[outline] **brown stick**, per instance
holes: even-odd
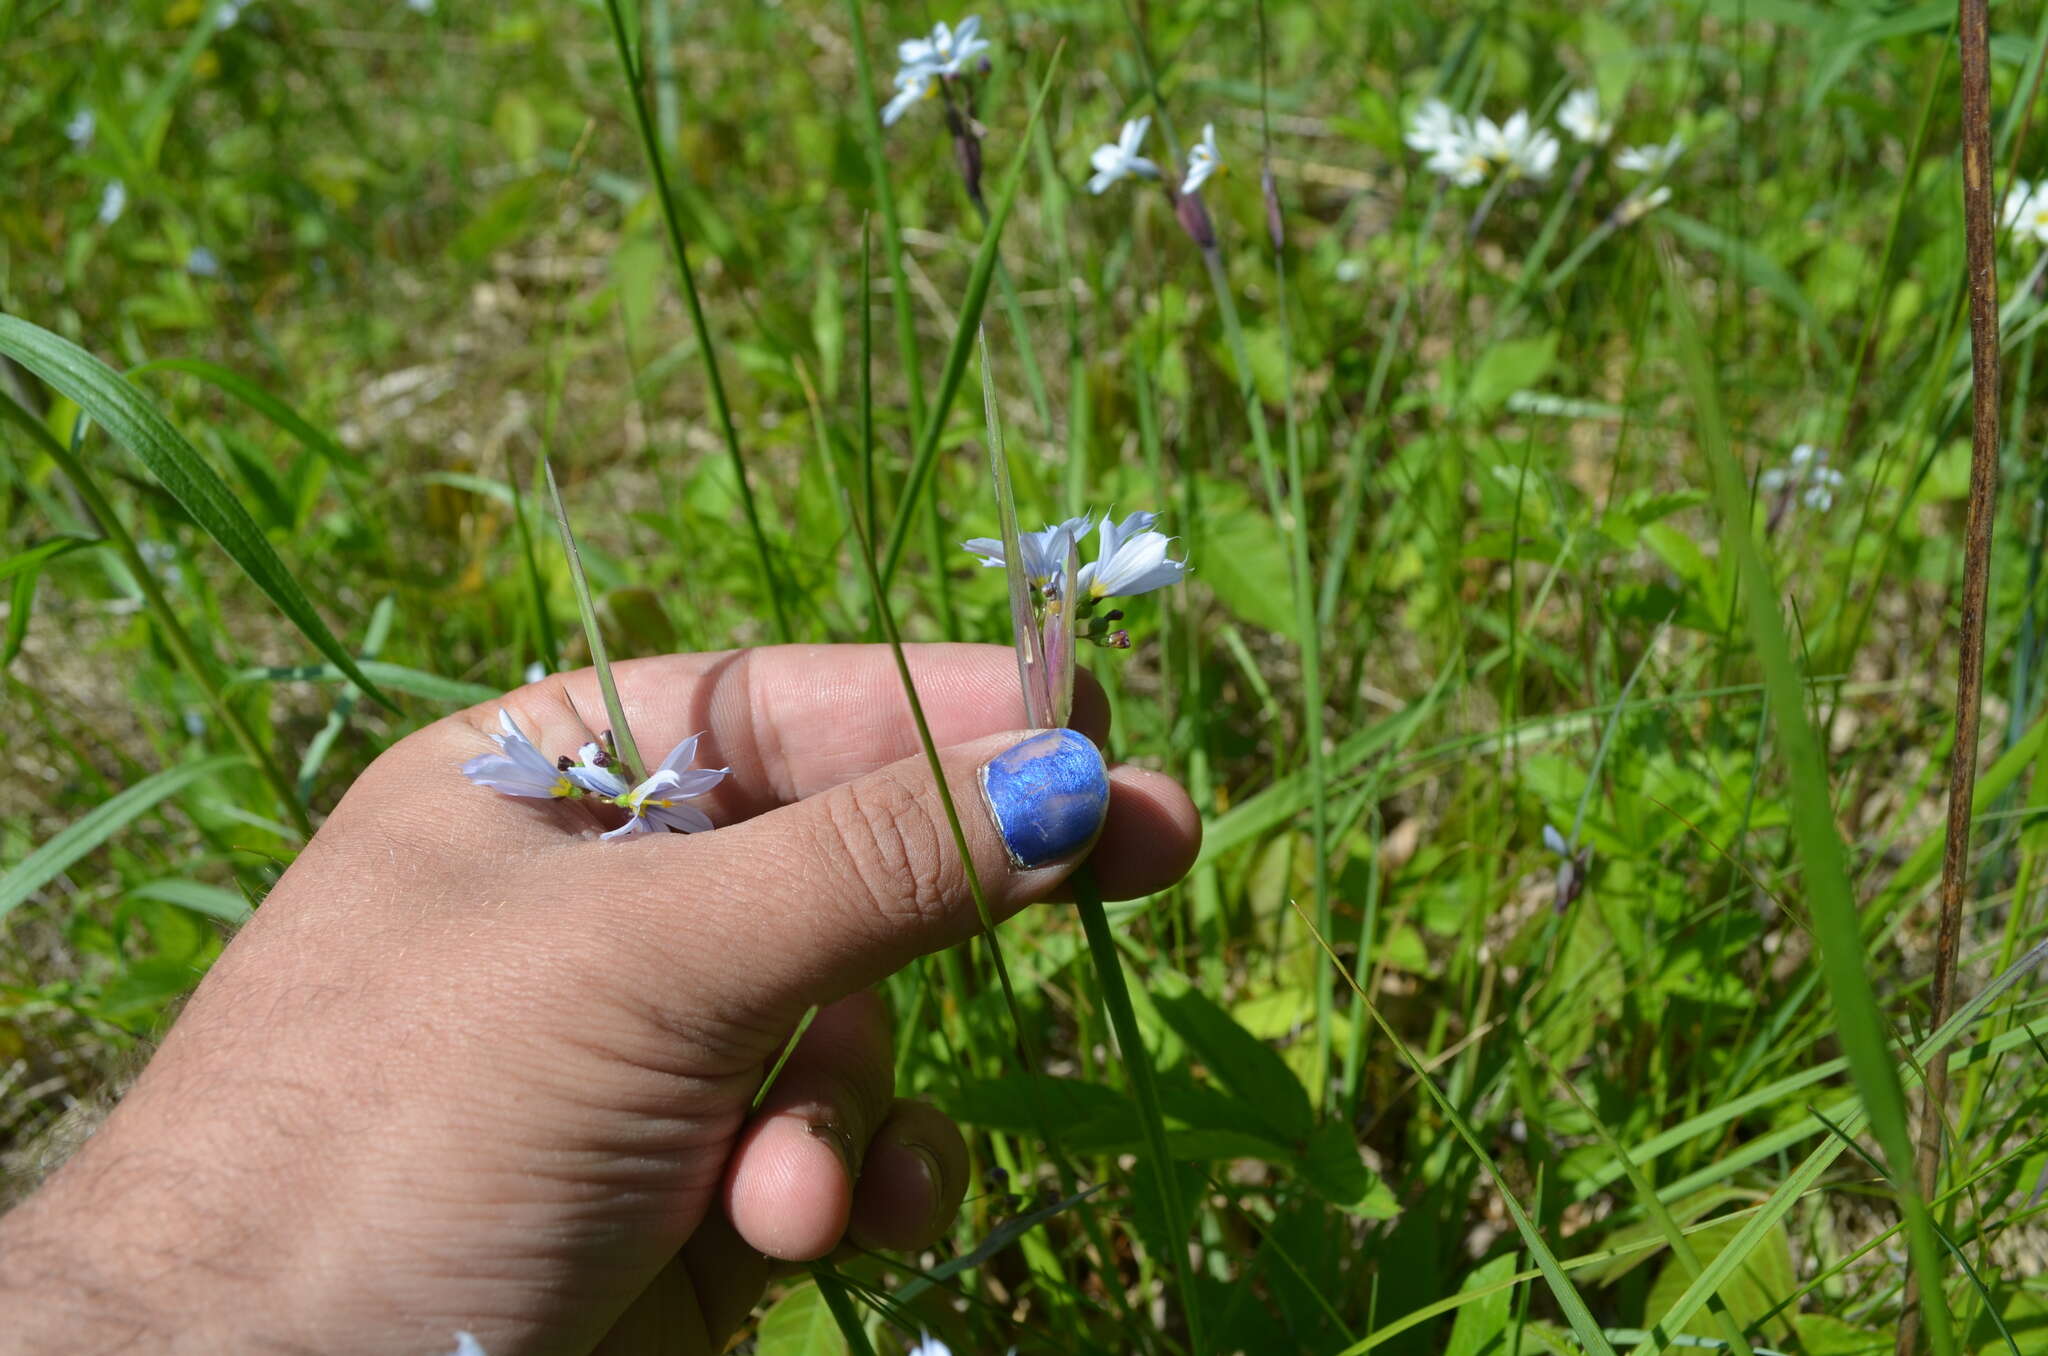
[[[1989,561],[1997,489],[2000,374],[1994,209],[1990,168],[1991,151],[1987,0],[1959,0],[1959,21],[1965,221],[1972,357],[1972,464],[1967,514],[1954,741],[1950,760],[1946,832],[1939,894],[1940,918],[1928,1018],[1930,1030],[1944,1023],[1952,1005],[1959,937],[1969,873],[1971,816],[1977,758]],[[1928,1055],[1919,1137],[1917,1166],[1921,1193],[1932,1206],[1939,1177],[1948,1076],[1945,1049]],[[1895,1351],[1904,1356],[1919,1347],[1917,1288],[1909,1276]]]

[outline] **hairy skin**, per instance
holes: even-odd
[[[467,785],[457,765],[486,748],[497,704],[453,716],[402,741],[367,770],[202,984],[134,1088],[77,1156],[0,1223],[0,1351],[448,1351],[466,1329],[493,1355],[601,1350],[713,1353],[744,1320],[777,1264],[823,1257],[848,1237],[872,1247],[919,1248],[943,1234],[967,1186],[965,1142],[941,1114],[895,1097],[887,1012],[868,986],[918,956],[973,936],[976,912],[886,649],[791,647],[618,665],[623,700],[645,756],[704,730],[699,762],[735,773],[703,803],[722,831],[599,843],[586,806],[503,799]],[[1018,870],[972,791],[977,767],[1024,736],[1011,654],[995,647],[935,646],[912,651],[914,670],[991,905],[1001,917],[1055,895],[1074,861]],[[1093,860],[1104,888],[1124,897],[1165,887],[1193,861],[1199,823],[1180,788],[1158,775],[1119,767]],[[572,749],[604,724],[588,673],[521,688],[502,703],[549,754]],[[758,1111],[749,1110],[764,1073],[812,1004],[823,1008]],[[1076,728],[1103,738],[1101,694],[1084,689]]]

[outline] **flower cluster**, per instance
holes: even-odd
[[[1035,605],[1057,605],[1075,599],[1078,619],[1085,619],[1096,603],[1106,598],[1135,596],[1175,584],[1186,576],[1187,564],[1166,555],[1172,539],[1154,530],[1159,514],[1137,510],[1119,522],[1107,514],[1096,524],[1091,515],[1080,515],[1039,531],[1020,534],[1021,566],[1033,592]],[[1006,566],[1004,543],[992,537],[964,541],[963,548],[980,558],[985,569]],[[1067,576],[1068,561],[1091,530],[1098,530],[1101,542],[1097,560],[1081,565],[1071,581]]]
[[[1536,125],[1527,110],[1518,110],[1501,123],[1458,113],[1442,100],[1431,97],[1411,115],[1404,133],[1405,144],[1425,157],[1425,169],[1456,187],[1469,188],[1491,181],[1547,180],[1559,161],[1561,145],[1556,135]],[[1559,106],[1555,121],[1575,141],[1590,148],[1606,147],[1615,133],[1614,121],[1603,112],[1596,90],[1584,88],[1570,92]],[[1683,138],[1675,134],[1666,143],[1624,147],[1613,156],[1616,168],[1654,182],[1675,164],[1684,148]],[[1614,213],[1615,225],[1627,225],[1670,200],[1670,190],[1661,183],[1633,188]]]
[[[1497,175],[1507,179],[1546,180],[1554,169],[1561,150],[1556,135],[1534,124],[1527,110],[1519,110],[1500,124],[1487,117],[1470,118],[1457,112],[1439,98],[1426,100],[1411,119],[1403,139],[1408,146],[1424,155],[1427,170],[1459,187],[1473,187]]]
[[[651,774],[636,781],[605,741],[584,743],[573,758],[564,756],[550,762],[502,707],[499,713],[500,733],[490,736],[499,751],[469,759],[460,769],[473,783],[508,796],[545,799],[587,799],[626,811],[628,821],[602,835],[606,840],[659,830],[700,833],[714,827],[707,814],[682,802],[707,794],[730,774],[730,769],[692,769],[700,737],[693,735],[677,745]]]
[[[1766,469],[1759,477],[1759,486],[1767,492],[1784,496],[1788,502],[1795,493],[1806,507],[1817,512],[1824,512],[1831,508],[1835,493],[1846,481],[1842,472],[1827,465],[1828,450],[1807,444],[1799,444],[1792,450],[1787,466]]]
[[[1162,175],[1159,165],[1140,153],[1152,120],[1148,115],[1124,122],[1116,141],[1100,144],[1091,154],[1090,163],[1094,172],[1087,185],[1090,192],[1099,195],[1115,184],[1128,178],[1160,179]],[[1182,196],[1195,194],[1214,175],[1227,169],[1216,139],[1214,123],[1205,125],[1200,140],[1190,148],[1178,192]]]
[[[952,27],[943,22],[936,23],[928,36],[904,40],[898,46],[899,69],[894,78],[895,93],[881,111],[884,126],[892,126],[912,107],[941,89],[944,82],[963,75],[973,61],[991,48],[991,43],[979,36],[980,18],[971,14]]]

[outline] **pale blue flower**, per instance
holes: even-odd
[[[1544,846],[1555,855],[1567,858],[1572,855],[1567,841],[1563,834],[1553,825],[1546,823],[1543,827],[1541,835]]]
[[[459,1331],[454,1334],[457,1346],[445,1356],[487,1356],[485,1349],[477,1338],[469,1331]]]
[[[460,770],[475,784],[510,796],[536,798],[568,798],[580,795],[583,790],[568,772],[549,759],[527,738],[507,711],[502,708],[499,713],[500,734],[489,736],[500,751],[495,754],[481,754],[464,763]]]
[[[223,0],[217,10],[216,31],[229,29],[237,24],[246,5],[243,0]]]
[[[921,1332],[919,1341],[907,1351],[906,1356],[952,1356],[950,1349],[941,1341]]]
[[[110,226],[118,220],[125,210],[127,195],[124,183],[118,179],[106,184],[96,218],[102,226]]]
[[[1091,515],[1080,515],[1040,531],[1020,533],[1023,570],[1029,583],[1042,593],[1053,592],[1053,582],[1063,574],[1070,546],[1077,544],[1089,533],[1093,521]],[[1006,565],[1004,546],[1000,539],[980,538],[964,542],[963,547],[981,558],[984,568],[1000,568]]]
[[[1835,492],[1845,483],[1845,474],[1827,465],[1828,450],[1800,443],[1792,450],[1787,466],[1766,469],[1759,478],[1760,487],[1767,492],[1798,491],[1801,502],[1808,508],[1822,513],[1831,508]]]
[[[83,149],[90,145],[94,138],[96,127],[95,113],[90,108],[80,108],[66,123],[64,129],[65,136],[76,148]]]
[[[196,246],[189,252],[185,264],[186,271],[193,276],[207,278],[218,278],[221,274],[221,266],[218,258],[211,250],[204,246]]]
[[[431,16],[436,10],[436,0],[405,0],[407,7],[417,14],[423,16]]]
[[[1201,139],[1189,149],[1187,171],[1180,190],[1184,194],[1194,193],[1212,176],[1226,168],[1216,142],[1213,124],[1205,124]]]
[[[923,66],[907,66],[897,72],[894,81],[896,92],[880,112],[884,127],[892,126],[915,104],[931,96],[937,88],[937,76],[931,68]]]
[[[1186,576],[1186,562],[1169,559],[1166,554],[1172,539],[1152,530],[1160,515],[1143,510],[1128,515],[1120,525],[1107,515],[1100,524],[1101,550],[1097,560],[1081,568],[1078,581],[1079,592],[1092,599],[1135,596],[1177,583]]]
[[[961,74],[969,62],[992,48],[988,41],[979,37],[980,18],[970,14],[951,29],[943,22],[936,23],[928,37],[905,40],[898,45],[899,60],[905,68],[924,68],[937,75],[954,76]]]
[[[709,831],[715,826],[706,814],[679,802],[707,794],[730,774],[730,768],[694,769],[688,766],[695,758],[700,736],[694,734],[676,746],[654,772],[632,789],[614,797],[613,802],[629,812],[629,822],[601,836],[608,839],[665,829],[688,833]]]
[[[1099,195],[1116,183],[1133,176],[1156,179],[1160,177],[1160,170],[1156,163],[1139,154],[1149,128],[1150,119],[1149,115],[1124,122],[1116,142],[1100,145],[1092,152],[1090,162],[1095,172],[1086,184],[1090,192]]]
[[[616,801],[630,792],[630,786],[615,769],[611,755],[597,742],[588,742],[580,747],[576,756],[562,771],[579,788],[601,798]]]

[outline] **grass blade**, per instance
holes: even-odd
[[[630,773],[628,781],[636,781],[648,775],[650,769],[642,760],[627,722],[617,691],[580,554],[550,459],[543,453],[541,460],[545,483],[554,512],[561,542],[570,570],[581,620],[618,752]]]
[[[980,319],[992,278],[1000,239],[1016,198],[1030,151],[1030,138],[1060,65],[1062,48],[1056,48],[1033,101],[1024,135],[1006,170],[963,295],[959,319],[941,375],[937,393],[927,414],[883,553],[878,575],[886,588],[901,557],[924,483],[933,467],[949,407],[964,378],[967,361],[980,329]]]
[[[223,754],[165,769],[119,792],[53,836],[0,877],[0,919],[32,895],[146,811],[195,782],[246,761],[238,754]]]
[[[1690,303],[1666,259],[1664,280],[1681,364],[1689,382],[1702,445],[1710,463],[1724,534],[1734,551],[1747,595],[1747,622],[1762,667],[1780,755],[1790,786],[1788,811],[1824,975],[1834,1005],[1842,1046],[1887,1164],[1890,1183],[1905,1217],[1915,1273],[1921,1278],[1923,1311],[1930,1342],[1944,1356],[1955,1349],[1940,1283],[1941,1254],[1924,1199],[1912,1181],[1914,1155],[1905,1101],[1890,1051],[1889,1033],[1863,960],[1861,933],[1840,837],[1834,821],[1825,754],[1813,730],[1777,598],[1776,584],[1754,535],[1748,485],[1729,448],[1716,390],[1691,319]],[[1740,1236],[1722,1254],[1734,1252]]]
[[[357,668],[356,661],[326,625],[233,492],[176,428],[135,388],[105,363],[67,340],[15,316],[0,314],[0,353],[12,358],[73,402],[137,458],[272,601],[301,634],[377,701],[396,712],[396,706]]]

